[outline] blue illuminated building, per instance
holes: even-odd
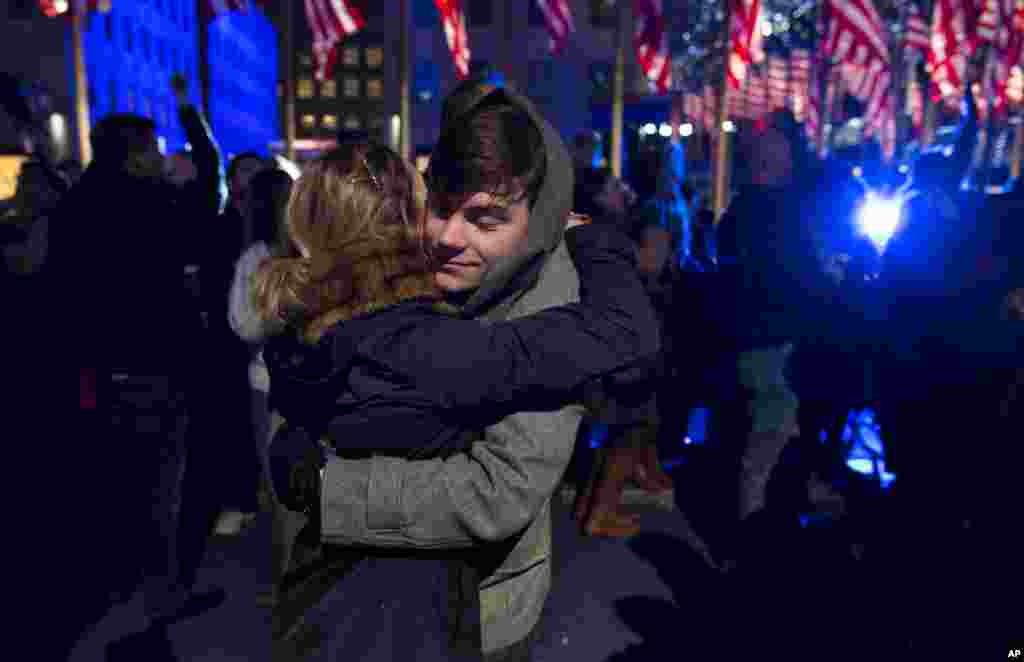
[[[86,66],[89,83],[90,114],[92,123],[113,112],[132,112],[152,118],[157,124],[158,134],[165,149],[170,152],[184,147],[185,137],[177,119],[174,100],[170,88],[170,77],[179,71],[189,79],[191,96],[197,103],[200,98],[199,67],[196,4],[193,0],[167,0],[131,1],[121,0],[114,3],[111,12],[90,14],[84,37]],[[69,30],[67,46],[68,79],[74,84],[73,57]]]
[[[92,123],[113,112],[133,112],[154,119],[162,146],[168,153],[185,147],[185,137],[178,121],[169,79],[178,71],[187,77],[193,102],[201,102],[199,30],[203,25],[194,0],[118,0],[109,12],[91,14],[84,34],[87,72],[90,86],[90,115]],[[208,24],[209,122],[226,158],[243,150],[269,154],[269,145],[280,137],[277,103],[277,36],[269,19],[255,6],[247,12],[225,14]],[[69,31],[67,45],[68,80],[74,82],[73,59]]]
[[[278,72],[278,53],[276,32],[271,22],[261,10],[254,6],[248,12],[224,14],[213,21],[208,27],[209,87],[209,111],[211,127],[226,158],[245,151],[254,151],[269,157],[270,144],[280,140],[280,119],[277,94]]]

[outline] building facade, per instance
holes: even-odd
[[[254,4],[248,11],[222,14],[207,24],[206,56],[208,64],[208,111],[210,126],[227,160],[242,152],[253,151],[268,157],[275,143],[281,141],[280,115],[276,90],[278,78],[278,33],[268,17]]]
[[[584,129],[607,127],[618,15],[612,0],[575,0],[571,2],[576,28],[562,54],[553,57],[548,52],[549,34],[535,1],[465,0],[472,70],[499,72],[508,85],[528,95],[567,139]],[[398,138],[400,33],[397,18],[397,2],[364,1],[368,27],[342,42],[335,71],[322,83],[313,77],[312,38],[301,3],[294,3],[295,53],[282,53],[281,70],[285,71],[288,57],[295,57],[295,119],[299,151],[329,148],[341,128],[367,130],[376,137],[397,146]],[[458,82],[434,0],[410,0],[411,16],[410,65],[414,148],[428,150],[438,136],[443,96]],[[630,46],[626,57],[626,93],[630,98],[645,99],[652,95]],[[623,28],[631,34],[631,17],[626,13]],[[662,106],[667,107],[667,97],[660,97]]]
[[[197,102],[201,99],[197,4],[192,0],[118,0],[109,12],[88,14],[83,38],[89,89],[90,120],[93,124],[106,115],[119,112],[143,115],[155,120],[161,148],[168,152],[185,148],[185,135],[178,121],[174,98],[170,88],[171,77],[179,71],[189,81],[191,97]],[[74,62],[70,31],[66,29],[65,46],[67,74],[73,97],[74,91]],[[68,25],[67,16],[54,19]]]
[[[73,90],[70,86],[65,49],[65,45],[69,30],[67,20],[46,18],[40,10],[37,0],[11,0],[0,4],[0,43],[4,43],[3,71],[20,79],[26,88],[32,88],[34,95],[44,99],[50,113],[49,122],[57,159],[62,160],[75,155]],[[22,141],[9,117],[0,111],[0,152],[9,154],[24,153],[27,147]]]
[[[280,138],[280,118],[275,91],[278,55],[277,32],[262,11],[255,6],[246,13],[230,13],[208,23],[200,9],[206,0],[115,0],[108,12],[89,12],[83,25],[83,43],[88,83],[89,116],[92,124],[112,112],[135,113],[154,119],[161,149],[168,153],[188,146],[178,119],[170,82],[174,73],[182,73],[189,83],[191,99],[198,104],[203,98],[203,60],[200,47],[200,30],[206,30],[210,104],[208,110],[211,127],[226,156],[243,150],[269,153],[271,144]],[[74,107],[75,94],[74,57],[69,15],[45,18],[36,0],[15,0],[0,4],[0,39],[4,39],[5,51],[19,56],[5,58],[4,70],[43,90],[49,101],[57,158],[79,158]],[[17,139],[5,117],[0,119],[0,147],[8,152],[18,148]]]

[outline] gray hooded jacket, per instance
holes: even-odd
[[[536,625],[550,586],[551,519],[549,501],[569,462],[583,407],[571,406],[556,412],[522,412],[486,429],[469,451],[444,459],[408,460],[386,456],[354,461],[329,457],[323,485],[322,540],[330,544],[416,549],[487,549],[488,560],[480,584],[482,639],[484,653],[502,649],[523,640]],[[579,279],[562,239],[572,200],[573,178],[572,161],[557,131],[537,113],[529,101],[507,90],[496,91],[526,110],[542,130],[547,156],[546,176],[530,215],[527,249],[523,255],[498,263],[466,306],[473,316],[488,321],[516,318],[547,308],[579,300]],[[488,95],[463,108],[463,113],[474,108]],[[487,545],[502,540],[504,545]]]

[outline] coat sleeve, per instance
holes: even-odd
[[[215,215],[220,213],[224,202],[224,177],[220,150],[204,117],[197,107],[191,104],[179,106],[179,118],[191,148],[191,155],[197,171],[196,188],[198,198],[195,203],[203,208],[195,210],[207,214]]]
[[[391,548],[434,549],[463,549],[485,542],[505,540],[524,531],[542,511],[559,482],[571,456],[583,408],[574,404],[554,412],[526,412],[514,414],[486,429],[482,440],[475,442],[469,451],[444,458],[417,460],[378,457],[366,460],[350,460],[329,456],[323,490],[323,538],[330,543]],[[564,244],[552,257],[536,286],[518,302],[512,316],[526,315],[545,308],[568,303],[578,297],[578,281]]]
[[[377,341],[367,352],[391,370],[416,384],[418,390],[433,396],[439,406],[455,413],[477,414],[489,410],[501,412],[550,409],[566,405],[572,391],[592,379],[630,366],[657,353],[661,345],[657,318],[636,271],[632,245],[626,236],[605,226],[595,225],[569,231],[565,237],[580,275],[582,302],[557,306],[514,320],[484,326],[476,321],[441,318],[426,324],[416,322],[397,334]]]

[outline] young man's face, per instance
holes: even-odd
[[[426,233],[437,262],[435,277],[438,286],[448,294],[470,293],[481,285],[486,275],[501,258],[518,256],[526,250],[527,232],[530,214],[528,199],[524,196],[512,201],[481,192],[465,196],[452,197],[441,195],[431,195],[426,226]]]

